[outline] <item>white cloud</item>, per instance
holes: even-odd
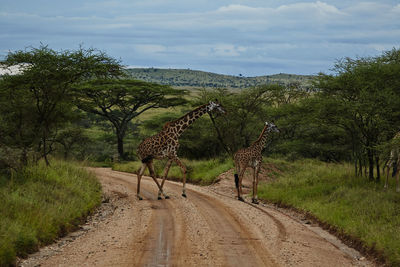
[[[241,46],[237,47],[235,45],[229,44],[217,44],[212,50],[212,55],[226,57],[235,57],[240,56],[241,53],[246,51],[246,48]]]
[[[255,14],[259,14],[268,9],[264,8],[258,8],[242,5],[234,4],[230,4],[232,5],[224,6],[223,6],[217,9],[216,13],[240,13]]]
[[[15,65],[7,67],[3,66],[0,63],[0,76],[3,75],[7,74],[10,75],[15,75],[20,73],[26,69],[27,69],[29,65],[27,64],[23,64]]]
[[[292,14],[300,13],[304,15],[311,15],[314,13],[325,15],[343,15],[344,13],[340,11],[337,7],[328,4],[324,2],[318,1],[316,2],[303,2],[292,4],[279,6],[276,10],[279,12],[288,12]]]
[[[395,14],[400,14],[400,4],[396,5],[394,8],[393,6],[392,12],[397,13]]]

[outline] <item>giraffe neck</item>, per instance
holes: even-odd
[[[264,148],[267,140],[267,126],[265,125],[259,137],[252,145],[253,147],[261,152]]]
[[[203,115],[208,111],[207,104],[205,104],[191,111],[180,118],[176,120],[171,122],[167,125],[165,125],[169,128],[167,129],[173,131],[176,136],[179,137],[192,123]]]

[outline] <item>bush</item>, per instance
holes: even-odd
[[[16,256],[24,257],[29,253],[36,251],[39,246],[50,243],[56,238],[77,227],[79,221],[94,209],[101,202],[101,186],[95,177],[79,166],[70,163],[54,161],[50,167],[46,167],[44,163],[26,167],[19,172],[6,177],[1,177],[0,190],[0,198],[3,202],[0,206],[0,266],[9,265],[14,262]]]

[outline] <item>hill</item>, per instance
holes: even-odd
[[[296,82],[299,83],[303,87],[309,87],[314,76],[310,75],[280,74],[262,76],[252,77],[225,75],[201,71],[186,69],[169,69],[147,68],[131,68],[126,70],[132,78],[138,79],[150,82],[155,82],[161,84],[166,84],[174,87],[215,88],[219,88],[240,89],[265,84],[275,83],[280,84],[288,84]]]

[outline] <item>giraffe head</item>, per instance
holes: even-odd
[[[267,127],[267,131],[272,132],[278,132],[278,133],[280,132],[278,128],[275,124],[267,122],[265,122],[265,124]]]
[[[217,99],[214,101],[210,101],[208,105],[207,106],[207,112],[210,112],[214,110],[218,112],[218,113],[225,114],[226,112],[226,111],[218,101]]]

